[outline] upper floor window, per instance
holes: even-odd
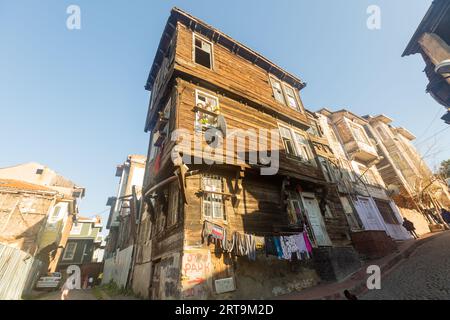
[[[202,208],[204,218],[219,219],[225,219],[224,210],[223,188],[223,184],[221,176],[209,175],[202,175],[202,187],[203,191]]]
[[[73,225],[71,229],[70,234],[74,235],[78,235],[81,234],[82,226],[83,224],[79,222],[78,222],[74,224]]]
[[[327,182],[333,182],[335,181],[332,168],[328,160],[322,157],[318,157],[319,162],[321,166],[322,170],[323,173]]]
[[[219,103],[218,98],[212,95],[196,90],[196,114],[195,127],[197,131],[205,130],[212,127],[216,126],[218,112],[219,110]]]
[[[212,43],[203,39],[196,35],[194,35],[194,61],[198,64],[210,69],[212,69],[213,62],[212,51]]]
[[[277,101],[294,109],[300,111],[300,105],[299,100],[295,91],[292,87],[285,83],[284,83],[272,76],[270,76],[270,81],[272,88],[274,97]]]
[[[281,82],[271,77],[270,79],[272,86],[274,96],[277,101],[283,104],[285,104],[285,101],[282,89]]]
[[[68,243],[65,249],[64,253],[63,260],[71,260],[74,258],[77,246],[77,243],[73,242],[69,242],[71,243]]]
[[[288,106],[296,110],[300,109],[299,108],[298,103],[295,92],[294,91],[291,87],[285,84],[283,86],[285,91],[287,103],[288,103]]]
[[[370,144],[368,139],[364,130],[361,126],[354,124],[352,124],[352,131],[355,138],[358,142],[361,142],[366,144]]]
[[[313,155],[309,145],[309,143],[305,136],[298,132],[290,128],[280,125],[279,126],[280,134],[286,153],[294,156],[299,158],[304,161],[308,162],[313,159]]]
[[[287,128],[280,126],[280,133],[281,137],[286,153],[296,156],[297,156],[296,150],[294,144],[291,133],[291,131]]]

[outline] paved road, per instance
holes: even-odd
[[[71,290],[69,293],[67,300],[97,300],[97,298],[93,295],[92,290]],[[39,297],[38,300],[61,300],[61,292],[59,291],[54,291]]]
[[[409,300],[413,299],[430,300],[437,300],[450,299],[450,231],[445,234],[429,241],[420,246],[407,260],[403,262],[393,271],[381,279],[381,290],[371,290],[359,299],[366,300]]]

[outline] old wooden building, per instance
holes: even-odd
[[[440,118],[450,125],[450,2],[447,0],[434,0],[409,42],[402,55],[405,56],[416,54],[420,54],[425,62],[425,73],[429,81],[426,90],[435,100],[446,108],[447,112]]]
[[[330,188],[318,162],[316,150],[310,142],[320,143],[321,137],[314,137],[313,119],[303,106],[300,92],[305,86],[304,82],[244,45],[187,13],[174,7],[165,27],[146,85],[151,94],[145,130],[151,133],[143,190],[144,202],[140,216],[139,233],[131,282],[134,292],[153,299],[192,298],[265,298],[316,285],[321,279],[340,279],[359,266],[359,260],[350,244],[349,229],[338,195]]]

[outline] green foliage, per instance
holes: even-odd
[[[443,176],[446,180],[446,178],[450,178],[450,159],[447,160],[443,161],[442,160],[439,170],[439,174]]]

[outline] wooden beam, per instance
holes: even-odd
[[[421,37],[418,42],[422,49],[425,54],[435,66],[445,60],[450,59],[450,46],[443,40],[437,35],[433,33],[424,33]],[[450,78],[447,78],[446,81],[450,85]]]

